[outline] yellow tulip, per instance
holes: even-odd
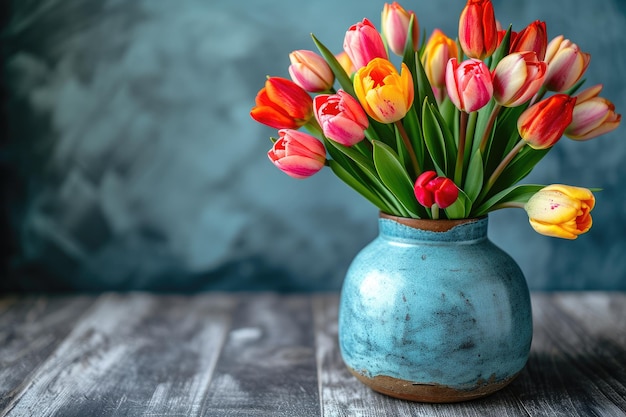
[[[578,235],[586,232],[592,227],[592,219],[590,213],[595,204],[595,199],[591,191],[585,188],[556,184],[543,188],[533,195],[525,205],[525,209],[529,217],[530,223],[534,230],[543,235],[568,239],[576,239]]]
[[[356,72],[353,83],[356,96],[368,115],[381,123],[393,123],[403,118],[410,108],[413,102],[414,94],[413,80],[407,66],[403,63],[399,74],[391,62],[382,58],[375,58]]]

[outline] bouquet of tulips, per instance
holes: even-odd
[[[579,92],[591,56],[561,35],[548,42],[546,23],[536,20],[518,32],[501,29],[490,0],[469,0],[460,14],[458,40],[453,40],[437,29],[420,45],[418,20],[414,12],[407,11],[396,2],[384,5],[380,33],[368,18],[348,28],[343,43],[343,51],[335,55],[313,35],[313,41],[320,53],[301,49],[290,54],[289,78],[269,77],[257,96],[251,115],[254,120],[279,130],[268,156],[277,167],[294,178],[307,178],[327,165],[334,174],[384,212],[401,217],[436,219],[453,219],[478,217],[504,207],[526,208],[533,229],[544,235],[572,239],[589,230],[595,199],[590,189],[559,184],[547,186],[518,184],[564,135],[575,140],[587,140],[615,129],[622,120],[611,102],[599,96],[602,86],[597,85]],[[390,53],[398,55],[399,68],[391,62]]]

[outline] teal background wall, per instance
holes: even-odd
[[[273,130],[254,123],[247,115],[266,75],[287,76],[288,53],[296,49],[315,49],[309,36],[311,32],[338,53],[347,27],[367,16],[378,25],[383,1],[337,0],[298,2],[287,0],[226,1],[222,0],[12,0],[3,4],[3,125],[1,154],[3,291],[136,289],[190,291],[212,289],[326,290],[339,288],[350,259],[377,233],[376,210],[326,170],[305,181],[292,180],[272,166],[266,156]],[[563,183],[604,189],[598,194],[592,231],[573,242],[542,237],[531,230],[523,210],[498,211],[490,216],[490,238],[518,260],[532,289],[626,289],[626,198],[622,187],[626,180],[624,128],[583,144],[563,139],[526,181],[534,183]],[[621,0],[529,0],[517,2],[494,0],[497,17],[505,27],[511,22],[517,30],[536,19],[547,21],[549,38],[562,33],[593,55],[586,84],[605,83],[603,95],[614,102],[621,114],[626,108],[624,75],[626,71],[626,6]],[[414,10],[427,34],[437,27],[454,37],[463,0],[401,1],[405,8]]]

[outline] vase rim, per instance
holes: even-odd
[[[446,232],[459,225],[477,222],[488,217],[486,215],[475,218],[451,219],[422,219],[402,217],[388,214],[381,211],[379,214],[379,218],[391,220],[412,228],[420,230],[425,230],[435,232]]]

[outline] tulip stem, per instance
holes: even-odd
[[[524,140],[520,139],[513,149],[509,152],[492,173],[484,187],[480,195],[478,200],[484,198],[493,186],[499,177],[503,172],[508,165],[523,148],[527,144]]]
[[[431,207],[431,218],[434,220],[438,220],[439,218],[439,207],[435,202]]]
[[[469,114],[465,111],[461,111],[460,114],[459,140],[458,144],[458,148],[456,164],[454,174],[454,181],[458,186],[462,186],[465,154],[465,146],[467,131],[467,126]]]
[[[412,163],[414,169],[415,175],[415,179],[420,175],[421,171],[414,149],[406,131],[404,127],[400,121],[396,121],[395,126],[397,127],[404,144],[406,148]]]
[[[480,150],[481,156],[484,156],[485,151],[489,140],[491,136],[493,126],[498,115],[502,107],[502,106],[497,103],[495,103],[489,118],[482,137],[479,148]]]

